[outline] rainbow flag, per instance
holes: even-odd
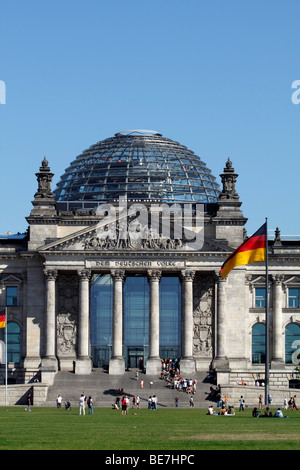
[[[223,264],[221,268],[221,277],[225,278],[233,268],[237,266],[250,264],[256,261],[262,261],[266,260],[267,237],[266,228],[266,223],[261,226],[259,230],[236,249],[226,260]]]
[[[3,312],[0,312],[0,328],[5,328],[6,324],[6,318],[5,311],[1,311]]]

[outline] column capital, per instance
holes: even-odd
[[[180,273],[180,277],[181,281],[193,281],[195,276],[195,271],[189,270],[182,270]]]
[[[215,270],[213,274],[214,281],[217,285],[219,282],[223,282],[226,283],[227,281],[227,277],[223,278],[220,273],[220,270]]]
[[[154,281],[160,281],[161,276],[162,272],[159,270],[148,270],[147,272],[148,280],[149,282]]]
[[[284,280],[284,276],[280,274],[275,274],[273,275],[272,276],[272,280],[275,285],[282,285],[282,284]]]
[[[44,270],[44,274],[47,280],[56,280],[58,273],[56,269],[52,269],[46,268]]]
[[[120,281],[124,282],[125,276],[125,271],[123,270],[113,269],[115,270],[111,270],[111,275],[114,281]]]
[[[77,270],[78,275],[81,281],[89,281],[89,280],[91,276],[91,271],[86,269],[81,269],[83,270]]]

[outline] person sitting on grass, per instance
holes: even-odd
[[[234,408],[233,406],[229,406],[228,408],[227,415],[235,415]]]
[[[257,409],[257,407],[254,407],[253,411],[252,412],[252,417],[257,418],[261,415],[260,414]]]
[[[268,406],[265,411],[264,415],[261,415],[261,417],[272,417],[272,413],[270,411]]]
[[[283,414],[280,408],[278,408],[274,415],[274,417],[283,418]]]

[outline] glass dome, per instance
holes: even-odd
[[[202,160],[190,150],[177,142],[164,137],[155,131],[135,130],[120,132],[111,137],[99,142],[82,152],[68,167],[58,183],[54,193],[58,203],[69,202],[68,207],[80,207],[85,208],[94,207],[101,203],[118,202],[119,198],[126,197],[128,201],[170,203],[213,203],[217,202],[220,191],[215,178]],[[81,204],[70,204],[76,202]]]

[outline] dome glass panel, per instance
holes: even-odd
[[[121,198],[126,197],[128,201],[180,203],[213,203],[217,202],[220,190],[215,178],[202,160],[190,150],[184,146],[153,131],[124,131],[97,143],[86,150],[73,161],[62,176],[54,192],[57,202],[93,202],[95,206],[100,203],[117,202]],[[93,207],[89,205],[84,204],[85,207]]]

